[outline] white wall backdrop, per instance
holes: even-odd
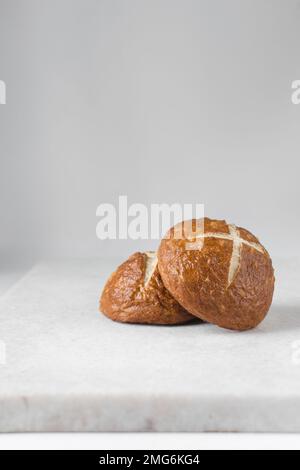
[[[127,194],[129,203],[139,202],[146,204],[167,202],[204,203],[207,216],[226,219],[254,231],[274,255],[299,255],[300,224],[299,217],[299,195],[300,107],[291,103],[291,82],[300,78],[300,0],[0,0],[0,78],[7,84],[7,104],[0,106],[0,167],[1,256],[93,256],[127,254],[136,249],[155,247],[155,242],[99,241],[96,237],[96,207],[103,202],[116,203],[120,194]]]

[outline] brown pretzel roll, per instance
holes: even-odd
[[[163,284],[158,270],[156,253],[150,252],[142,253],[138,252],[129,257],[129,259],[119,266],[115,272],[109,278],[103,290],[100,301],[100,311],[113,320],[123,322],[136,323],[163,324],[167,325],[185,323],[195,318],[185,311],[176,301],[166,289]]]
[[[158,266],[164,284],[176,300],[188,311],[201,319],[228,329],[245,330],[255,327],[263,320],[271,305],[274,287],[274,274],[271,260],[268,253],[255,236],[245,229],[228,224],[224,221],[205,218],[181,223],[174,226],[169,231],[161,242],[158,252]]]

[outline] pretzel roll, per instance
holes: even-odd
[[[113,320],[121,322],[170,325],[175,324],[185,323],[194,319],[171,295],[164,286],[158,270],[156,253],[152,252],[141,253],[137,252],[129,257],[129,259],[119,266],[115,272],[109,278],[103,290],[100,301],[100,311]]]
[[[268,253],[255,236],[245,229],[228,224],[224,221],[205,218],[180,223],[171,228],[161,242],[158,252],[158,264],[160,273],[165,286],[176,300],[188,311],[201,319],[225,328],[236,330],[245,330],[255,327],[264,319],[271,305],[274,287],[274,274],[271,259]]]

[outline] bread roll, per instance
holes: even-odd
[[[195,318],[187,313],[183,307],[179,305],[171,295],[165,288],[163,284],[158,270],[156,253],[150,252],[142,253],[138,252],[129,257],[129,259],[119,266],[115,272],[111,275],[106,284],[102,293],[100,301],[100,311],[113,320],[121,322],[169,325],[185,323]]]
[[[158,266],[164,284],[175,299],[189,312],[205,321],[233,330],[245,330],[255,327],[263,320],[271,305],[274,287],[274,276],[272,264],[269,254],[256,237],[245,229],[228,224],[225,221],[207,219],[194,219],[183,226],[183,222],[170,229],[161,243],[158,252]],[[182,236],[178,237],[181,232]]]

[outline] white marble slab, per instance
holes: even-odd
[[[300,261],[275,261],[277,282],[274,304],[268,317],[256,330],[240,333],[228,331],[206,324],[194,324],[172,327],[163,327],[119,324],[112,322],[97,312],[98,297],[104,281],[117,262],[94,260],[43,263],[35,267],[0,299],[0,340],[6,345],[6,363],[0,365],[0,431],[257,431],[300,432],[300,355],[295,352],[300,349]]]

